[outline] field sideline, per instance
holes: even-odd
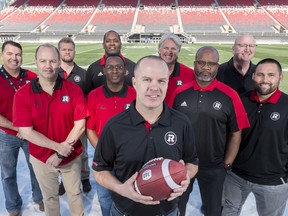
[[[281,90],[288,93],[288,73],[288,62],[287,47],[283,45],[263,45],[261,44],[257,46],[255,56],[252,63],[256,63],[262,59],[270,57],[274,58],[280,62],[283,68],[284,74],[284,79],[280,86]],[[76,53],[75,62],[80,66],[87,69],[88,66],[96,60],[102,57],[104,53],[104,51],[101,44],[76,44]],[[128,58],[136,62],[137,60],[146,55],[150,55],[152,54],[157,55],[157,49],[158,44],[122,44],[122,54]],[[183,63],[189,67],[193,67],[193,63],[195,54],[199,47],[204,46],[200,44],[183,44],[179,57],[179,62]],[[29,44],[23,43],[23,68],[27,68],[31,69],[35,71],[34,55],[36,48],[39,44]],[[213,44],[213,46],[217,48],[220,54],[220,63],[228,61],[232,55],[232,45],[221,45]],[[2,63],[1,59],[0,61],[1,65]]]

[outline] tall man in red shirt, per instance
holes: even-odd
[[[58,43],[58,47],[60,55],[61,63],[60,67],[58,70],[59,75],[63,78],[73,82],[81,88],[84,94],[84,88],[85,82],[86,70],[78,66],[74,61],[75,53],[76,53],[75,48],[75,44],[73,40],[69,36],[61,39]],[[90,170],[88,164],[87,141],[87,137],[84,132],[80,138],[82,144],[81,165],[81,180],[82,184],[83,192],[87,193],[87,192],[91,191],[91,185],[89,180]],[[65,193],[65,189],[62,181],[59,186],[59,195],[63,195]]]
[[[131,102],[136,99],[136,93],[135,89],[129,86],[124,82],[125,72],[126,70],[125,63],[122,58],[118,55],[111,55],[106,58],[104,70],[104,74],[106,77],[106,84],[95,89],[89,93],[87,101],[87,108],[89,112],[89,117],[87,121],[87,134],[91,144],[92,144],[95,149],[104,126],[109,119],[119,113],[129,108]],[[96,182],[96,187],[98,198],[101,208],[102,216],[110,216],[110,212],[112,201],[110,191]]]
[[[12,41],[5,41],[2,46],[2,53],[1,58],[3,62],[3,65],[0,69],[0,155],[1,177],[5,199],[6,208],[10,215],[16,216],[20,214],[22,203],[22,199],[18,190],[16,169],[19,151],[21,147],[24,152],[30,173],[33,201],[39,204],[40,210],[44,211],[44,206],[42,200],[42,196],[41,191],[33,170],[32,166],[29,161],[29,157],[28,142],[22,138],[18,131],[18,127],[12,126],[12,109],[14,96],[18,89],[36,77],[36,74],[30,71],[21,68],[22,60],[22,47],[19,43]]]
[[[84,213],[81,190],[80,188],[81,182],[81,159],[82,145],[79,139],[85,129],[86,107],[83,93],[79,86],[69,81],[63,79],[58,75],[57,70],[60,65],[60,56],[57,48],[49,44],[43,44],[36,49],[36,63],[39,73],[39,77],[28,84],[16,93],[14,101],[13,114],[13,125],[19,127],[19,131],[22,136],[29,141],[29,145],[31,161],[41,188],[43,194],[46,216],[53,216],[60,215],[60,207],[58,191],[58,178],[60,174],[68,196],[68,202],[71,216],[82,216]]]

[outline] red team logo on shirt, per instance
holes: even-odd
[[[62,96],[62,100],[60,100],[64,103],[69,103],[70,99],[70,97],[68,96]]]
[[[176,144],[177,140],[177,137],[175,133],[170,131],[166,133],[164,138],[166,143],[169,145],[173,145]]]

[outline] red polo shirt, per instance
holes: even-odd
[[[38,79],[35,79],[16,93],[14,101],[13,114],[13,125],[19,127],[32,127],[37,131],[54,141],[60,143],[66,140],[68,135],[74,126],[74,122],[78,120],[85,119],[87,115],[86,112],[86,106],[83,93],[79,86],[58,76],[54,87],[54,91],[52,95],[50,95],[43,90],[39,84]],[[29,143],[30,154],[44,163],[55,151],[47,148],[41,147],[30,142]],[[82,150],[82,146],[79,139],[74,145],[75,150],[68,157],[63,159],[60,165],[63,165],[71,161],[81,154]]]
[[[195,80],[195,77],[194,70],[190,68],[183,64],[177,62],[176,61],[174,70],[170,76],[169,79],[168,87],[165,99],[163,100],[167,103],[168,103],[172,95],[176,89],[184,84],[185,84],[192,81],[193,80]]]
[[[1,72],[0,75],[0,114],[12,122],[12,113],[13,101],[15,93],[16,93],[14,89],[10,84],[9,80],[5,78],[5,77]],[[22,81],[20,86],[22,86],[28,83],[32,80],[38,76],[34,73],[28,70],[21,69],[19,76],[15,78],[11,76],[8,74],[9,78],[16,88],[18,88],[20,83],[20,79],[21,73],[23,73],[22,77],[23,75]],[[17,132],[0,126],[0,129],[11,135],[17,135]],[[3,70],[6,70],[3,68],[2,66]]]
[[[129,108],[131,102],[136,99],[136,93],[135,89],[127,85],[125,85],[121,91],[116,93],[111,92],[106,85],[99,87],[95,89],[88,95],[87,102],[87,108],[90,116],[87,121],[87,128],[91,130],[95,130],[98,137],[99,137],[101,133],[103,128],[108,120],[112,117]]]

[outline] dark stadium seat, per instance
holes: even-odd
[[[252,6],[253,4],[251,0],[240,0],[242,1],[236,0],[217,0],[217,1],[219,4],[219,6],[228,6],[232,7],[247,6]]]
[[[195,0],[178,0],[178,3],[179,7],[195,6],[212,6],[210,5],[215,4],[215,1],[211,0],[201,0],[203,1]]]
[[[103,4],[103,5],[111,7],[116,6],[116,7],[123,6],[129,6],[136,7],[137,5],[138,0],[120,0],[122,1],[116,0],[102,0],[101,4]]]

